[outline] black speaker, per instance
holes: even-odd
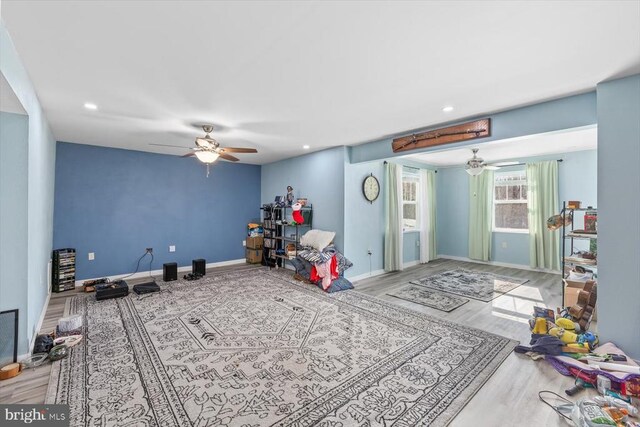
[[[173,262],[175,263],[167,263],[163,264],[163,281],[167,282],[169,281],[173,281],[177,280],[178,276],[177,267],[177,263]]]
[[[192,274],[199,274],[203,276],[205,275],[206,271],[206,263],[205,259],[196,259],[192,261]]]

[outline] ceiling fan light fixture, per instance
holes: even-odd
[[[476,166],[466,165],[465,169],[468,174],[472,176],[477,176],[481,174],[484,170],[484,167],[483,167],[479,165]]]
[[[216,143],[215,139],[212,138],[208,135],[204,137],[197,137],[195,141],[197,146],[206,148],[214,146]]]
[[[204,150],[202,151],[196,151],[195,154],[198,159],[199,160],[204,163],[209,164],[213,163],[218,159],[219,155],[219,154],[213,151],[210,151]]]

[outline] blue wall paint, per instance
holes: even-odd
[[[595,124],[597,120],[596,107],[596,92],[591,92],[567,97],[492,114],[481,115],[454,122],[442,123],[429,127],[404,132],[398,136],[442,127],[478,119],[490,117],[492,121],[491,136],[480,140],[451,144],[446,147],[451,148],[472,145],[476,146],[485,142],[572,128]],[[394,154],[390,146],[395,135],[391,137],[352,147],[351,161],[355,163],[392,158],[406,153]],[[426,150],[415,150],[412,154],[421,152],[434,151],[442,147],[434,147]]]
[[[344,251],[344,197],[345,175],[346,147],[337,147],[313,153],[268,164],[262,166],[261,185],[261,200],[263,204],[273,202],[276,195],[286,195],[286,186],[291,185],[294,189],[294,197],[306,197],[313,206],[313,228],[336,232],[335,243],[340,251]]]
[[[598,250],[599,272],[598,305],[598,327],[602,340],[614,342],[634,358],[640,359],[640,246],[640,170],[637,165],[640,160],[640,74],[625,78],[599,84],[597,88],[598,98],[598,171],[599,175]]]
[[[19,308],[19,355],[28,352],[27,313],[27,280],[24,274],[28,267],[28,202],[26,196],[28,192],[28,119],[27,115],[0,112],[0,311]]]
[[[20,335],[20,350],[25,348],[24,342],[30,342],[36,331],[37,325],[43,311],[48,292],[48,264],[51,254],[53,230],[53,206],[55,155],[55,141],[28,74],[19,57],[4,23],[0,19],[0,69],[29,117],[27,181],[28,192],[22,195],[27,201],[27,286],[23,289],[27,296],[27,306],[18,308],[26,313],[26,336]]]
[[[412,262],[419,261],[420,257],[420,248],[419,244],[420,238],[420,232],[404,232],[403,235],[403,262],[408,263]]]
[[[246,235],[246,224],[259,218],[260,188],[260,166],[219,162],[212,166],[210,177],[206,177],[205,167],[195,159],[185,159],[174,156],[59,142],[56,166],[55,219],[54,247],[73,247],[77,249],[77,278],[82,279],[133,272],[138,258],[144,253],[146,247],[154,247],[154,269],[158,269],[166,262],[177,262],[179,266],[189,266],[193,258],[204,258],[209,263],[245,258],[242,242]],[[141,266],[142,271],[149,269],[148,258]],[[168,245],[176,245],[176,252],[168,253]],[[88,261],[88,252],[95,252],[95,260]]]
[[[355,264],[345,273],[348,278],[372,272],[383,268],[383,248],[385,224],[384,219],[384,169],[382,161],[346,165],[345,176],[345,255]],[[379,181],[381,189],[378,199],[371,203],[364,198],[362,191],[362,181],[372,173]],[[372,252],[371,257],[367,253],[368,249]]]
[[[469,193],[468,175],[463,168],[443,168],[438,170],[436,185],[436,211],[437,222],[436,226],[437,242],[437,255],[446,255],[468,257],[468,227]]]
[[[383,161],[360,163],[347,163],[345,173],[345,254],[355,265],[347,271],[346,276],[353,277],[383,269],[384,257],[383,253],[385,224],[384,213],[384,165]],[[407,263],[419,260],[420,247],[415,244],[419,241],[419,232],[404,233],[403,240],[403,262]],[[366,201],[362,193],[362,181],[372,172],[381,185],[381,192],[377,200],[372,204]],[[428,169],[427,165],[411,161],[407,159],[393,159],[395,163]],[[371,257],[366,253],[369,249],[373,252]]]
[[[468,212],[469,208],[468,175],[463,168],[439,168],[437,184],[437,234],[438,254],[461,257],[468,257]],[[555,155],[518,159],[523,162],[532,162],[562,158],[563,160],[559,168],[559,187],[560,203],[564,200],[581,200],[584,206],[597,206],[597,150],[589,150]],[[529,266],[529,237],[527,233],[493,233],[491,261]],[[518,168],[502,168],[503,171],[513,170]],[[583,219],[577,216],[577,225]],[[584,243],[581,249],[586,249],[588,244]],[[507,247],[503,249],[502,244],[506,243]]]

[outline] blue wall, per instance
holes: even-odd
[[[28,267],[28,203],[26,195],[28,194],[28,119],[27,115],[0,112],[0,311],[19,308],[19,355],[28,352],[27,325],[27,279],[24,274]]]
[[[571,96],[492,114],[485,114],[460,120],[454,122],[442,123],[429,127],[404,131],[394,136],[352,147],[351,161],[355,163],[386,159],[408,154],[406,153],[392,153],[391,144],[394,137],[428,130],[488,117],[491,117],[491,136],[477,140],[446,145],[451,148],[473,145],[480,143],[579,127],[596,124],[597,120],[596,105],[596,92],[590,92],[584,94]],[[442,148],[437,146],[428,149],[416,150],[411,154],[422,152],[436,151]]]
[[[599,273],[598,302],[598,327],[602,340],[615,342],[633,357],[640,360],[640,262],[640,173],[638,163],[640,159],[640,74],[629,77],[599,84],[597,88],[598,100],[598,171],[599,175],[598,249]]]
[[[345,174],[345,255],[355,264],[345,273],[348,278],[376,271],[383,268],[383,248],[385,224],[384,219],[384,170],[382,161],[346,165]],[[370,204],[364,197],[362,191],[362,181],[372,173],[379,181],[381,190],[377,200]],[[367,254],[368,249],[372,252],[371,257]]]
[[[384,260],[383,256],[385,223],[384,216],[384,161],[372,161],[374,162],[352,163],[347,162],[345,172],[345,255],[353,262],[354,266],[346,272],[347,277],[352,277],[383,270]],[[419,240],[419,232],[408,232],[403,234],[403,263],[410,263],[419,261],[420,247],[416,244]],[[371,204],[364,197],[362,193],[362,182],[371,172],[378,180],[382,189],[378,199]],[[424,164],[413,162],[407,159],[396,158],[392,160],[399,164],[422,168],[428,168]],[[367,253],[368,249],[372,251],[371,257]]]
[[[179,266],[189,266],[193,258],[204,258],[209,263],[240,259],[245,257],[243,244],[246,234],[246,224],[259,218],[260,194],[260,166],[219,162],[213,165],[207,179],[205,166],[193,158],[186,159],[174,156],[59,142],[56,167],[54,248],[73,247],[77,249],[77,280],[133,272],[138,258],[144,253],[146,247],[154,247],[154,269],[158,269],[166,262],[177,262]],[[148,257],[141,267],[142,272],[149,269]],[[168,253],[168,245],[176,245],[176,252]],[[88,252],[95,252],[95,260],[88,261]]]
[[[437,236],[438,254],[468,258],[468,214],[469,208],[468,175],[462,167],[439,169],[437,183]],[[559,188],[560,204],[564,200],[581,200],[584,206],[597,206],[597,150],[589,150],[556,155],[517,159],[523,162],[532,162],[562,158],[563,162],[559,165]],[[494,232],[492,244],[492,261],[529,266],[529,234]],[[500,169],[504,171],[517,169],[517,167]],[[577,217],[577,221],[583,220]],[[506,242],[506,248],[502,246]]]
[[[335,243],[339,251],[344,251],[344,196],[346,147],[338,147],[313,153],[268,164],[262,166],[261,185],[261,203],[272,203],[276,195],[286,195],[286,186],[291,185],[294,189],[294,197],[306,197],[313,206],[313,228],[336,232]]]
[[[28,124],[27,192],[19,195],[18,199],[22,204],[26,199],[27,207],[27,234],[20,239],[27,238],[27,257],[26,286],[21,288],[26,297],[26,306],[16,307],[26,314],[26,333],[19,336],[19,352],[24,353],[35,334],[48,294],[48,264],[51,256],[53,229],[53,203],[55,156],[55,141],[28,74],[19,57],[4,23],[0,19],[0,69],[29,117]],[[25,273],[20,276],[24,279]]]

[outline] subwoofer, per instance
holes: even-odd
[[[167,263],[163,264],[163,281],[167,282],[170,281],[174,281],[178,279],[177,263],[173,262],[175,263]]]
[[[205,259],[196,259],[192,261],[192,274],[199,274],[202,276],[204,276],[206,272],[206,263]]]

